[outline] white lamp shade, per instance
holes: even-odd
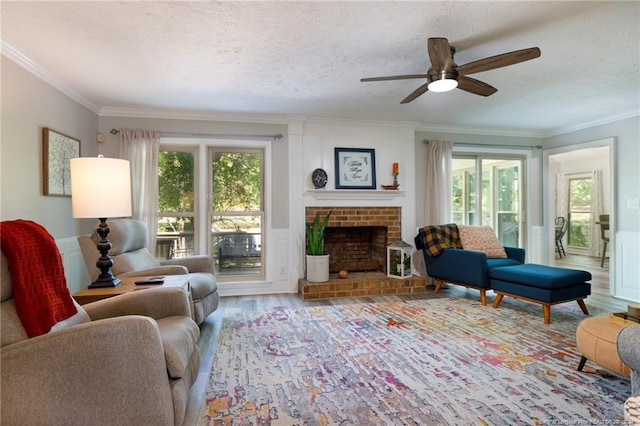
[[[70,171],[71,175],[72,211],[74,218],[110,218],[131,216],[131,190],[130,167],[128,160],[99,157],[81,157],[71,159]]]

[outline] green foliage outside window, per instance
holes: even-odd
[[[261,157],[260,153],[242,152],[215,152],[213,156],[213,210],[218,212],[233,211],[261,211]]]
[[[589,178],[582,178],[578,179],[570,179],[569,184],[569,211],[568,244],[571,246],[580,247],[589,248],[589,226],[591,219],[590,208],[591,210],[591,202],[592,180]]]
[[[158,210],[161,216],[163,212],[194,212],[194,153],[179,151],[160,151],[158,159]],[[193,232],[192,220],[188,218],[161,217],[158,226],[158,232]]]

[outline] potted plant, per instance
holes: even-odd
[[[329,280],[329,255],[324,253],[324,233],[330,217],[331,211],[329,211],[323,220],[318,212],[313,222],[306,225],[306,237],[307,241],[306,254],[306,263],[307,281],[312,282],[325,282]]]

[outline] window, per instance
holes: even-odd
[[[238,142],[238,146],[212,146],[220,141],[199,139],[195,140],[176,140],[169,144],[161,144],[158,162],[158,179],[159,189],[156,258],[163,259],[206,253],[214,257],[214,272],[221,282],[230,281],[262,280],[266,277],[264,241],[266,222],[264,207],[265,147],[253,147],[246,141]]]
[[[452,203],[453,221],[458,224],[475,225],[488,225],[493,227],[503,245],[512,246],[522,246],[522,226],[520,212],[523,208],[522,204],[523,196],[522,185],[523,167],[524,159],[512,156],[502,158],[496,156],[455,155],[452,162]]]
[[[580,248],[588,248],[590,239],[591,207],[591,201],[592,179],[587,177],[569,178],[568,193],[569,198],[568,203],[568,225],[567,229],[568,239],[568,246]]]
[[[196,208],[196,188],[195,183],[197,150],[193,147],[175,147],[163,146],[159,152],[158,161],[158,217],[156,251],[156,257],[169,259],[173,257],[183,257],[193,255],[196,236],[195,232]]]
[[[209,147],[211,205],[210,217],[211,241],[209,245],[216,269],[216,275],[220,277],[231,276],[264,277],[262,242],[264,238],[263,163],[264,154],[262,149],[237,149],[214,147]]]

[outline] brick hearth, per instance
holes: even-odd
[[[337,274],[331,274],[329,282],[317,283],[310,283],[305,279],[299,279],[298,284],[298,294],[303,300],[323,299],[341,297],[370,296],[375,295],[410,294],[426,293],[426,280],[419,277],[413,277],[404,279],[388,278],[384,272],[355,272],[348,274],[347,278],[343,279],[339,278]]]

